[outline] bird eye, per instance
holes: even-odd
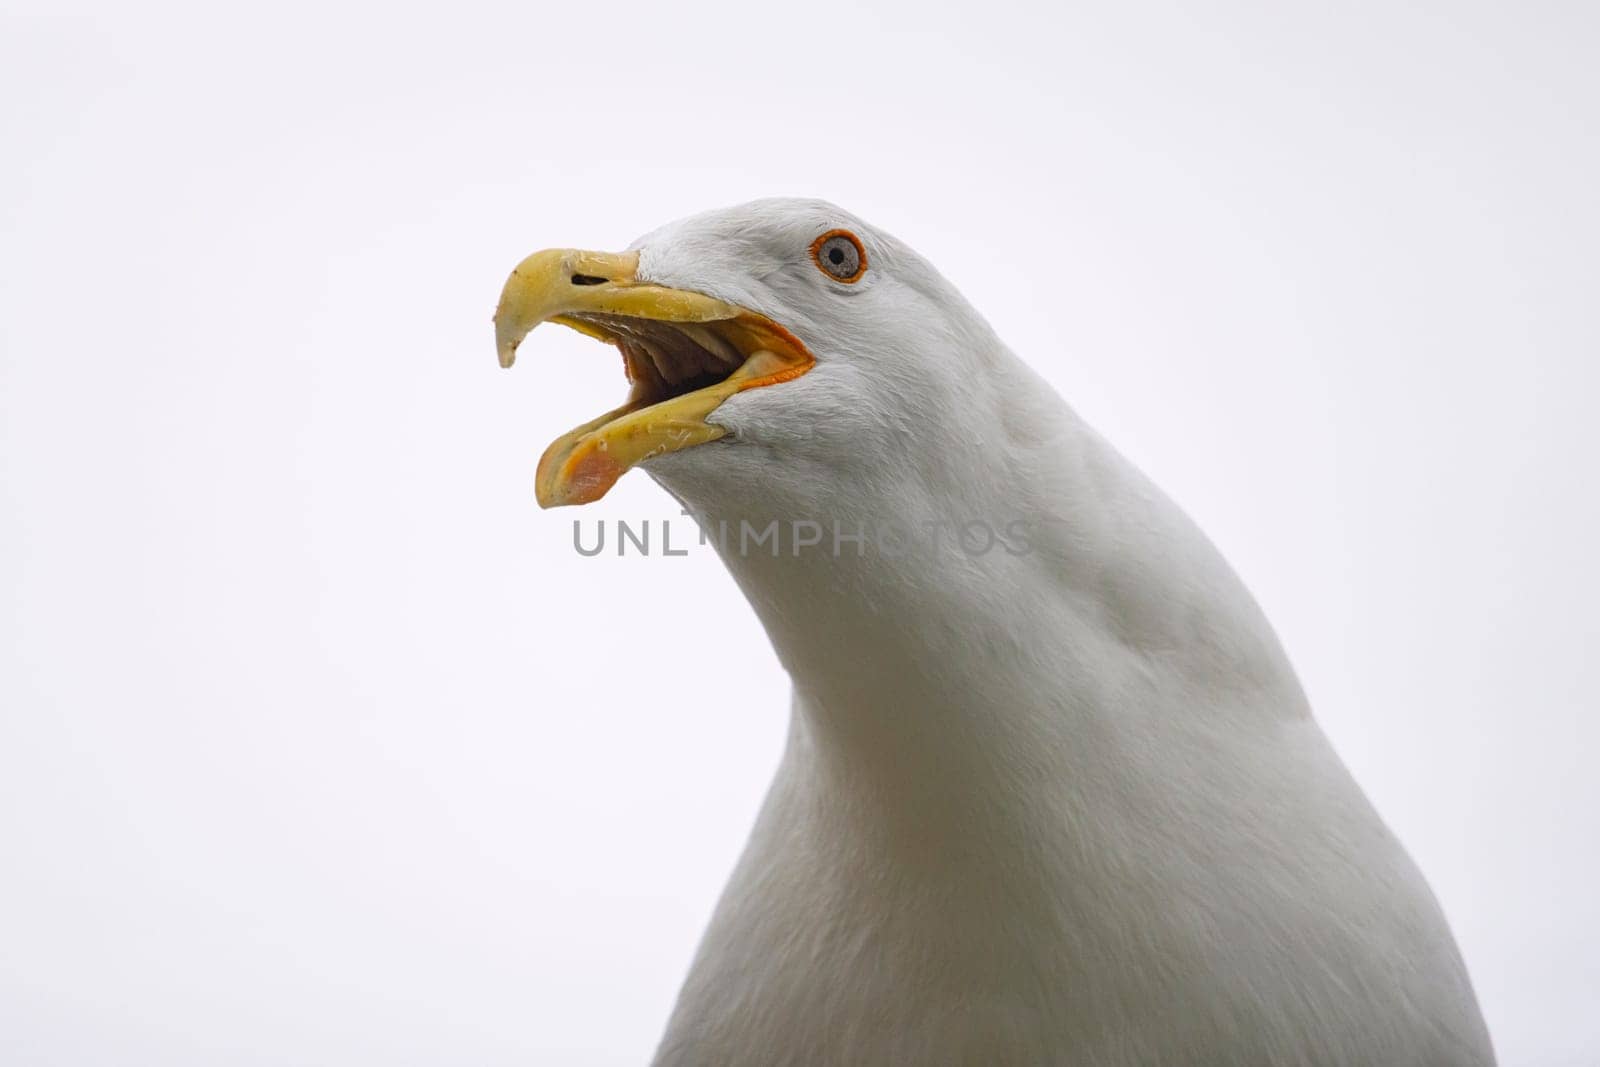
[[[867,265],[865,251],[857,237],[847,230],[832,230],[820,236],[811,246],[812,257],[817,266],[826,274],[838,281],[849,283],[857,282],[865,272]]]

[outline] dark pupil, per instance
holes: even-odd
[[[835,247],[829,251],[829,259],[833,264],[838,265],[843,263],[845,256],[841,249]]]

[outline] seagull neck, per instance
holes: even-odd
[[[715,533],[719,552],[762,622],[794,684],[797,746],[850,779],[899,784],[898,796],[925,806],[964,791],[993,796],[977,785],[1003,769],[1060,750],[1076,719],[1097,717],[1111,703],[1096,692],[1122,649],[1103,654],[1091,603],[1063,595],[1051,560],[1022,551],[1021,530],[994,522],[996,543],[987,547],[974,519],[964,545],[955,522],[936,528],[910,548],[879,542],[872,508],[844,507],[835,519],[778,519],[779,551],[753,544],[770,520],[748,523],[740,506],[728,506],[700,516]],[[916,515],[919,502],[902,497],[885,507],[893,515]],[[792,524],[798,524],[802,540],[822,540],[795,551]],[[882,493],[863,493],[856,499],[885,504]]]
[[[812,741],[809,751],[864,770],[875,782],[902,781],[909,796],[1036,768],[1048,779],[1091,778],[1138,762],[1118,755],[1166,743],[1229,716],[1244,736],[1270,720],[1305,716],[1305,700],[1270,627],[1226,563],[1181,512],[1097,435],[1060,407],[1029,425],[1010,421],[1010,438],[974,448],[929,449],[941,465],[902,470],[896,480],[856,467],[854,484],[794,471],[779,484],[757,476],[679,483],[679,499],[713,502],[698,515],[718,535],[717,549],[754,608],[795,684],[797,730]],[[895,538],[932,518],[938,534]]]

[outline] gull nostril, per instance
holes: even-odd
[[[609,280],[602,277],[574,273],[570,279],[572,285],[589,286],[603,284]]]

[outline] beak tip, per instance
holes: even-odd
[[[514,363],[517,351],[529,330],[521,327],[497,311],[495,319],[496,348],[499,363],[502,368],[510,368]]]

